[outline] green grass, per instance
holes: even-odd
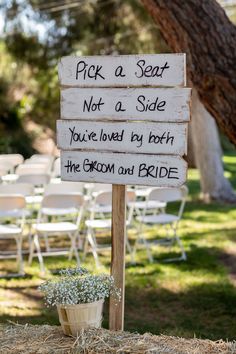
[[[190,192],[179,234],[184,244],[188,257],[187,262],[164,263],[163,259],[175,254],[176,250],[157,246],[154,250],[155,264],[148,263],[145,250],[141,248],[137,254],[137,266],[129,265],[129,259],[127,255],[126,280],[125,316],[125,329],[130,331],[149,332],[188,337],[198,336],[202,338],[235,340],[236,326],[236,273],[236,207],[216,203],[204,204],[199,200],[199,176],[197,170],[189,170],[188,184]],[[41,295],[37,290],[37,286],[42,282],[39,272],[38,264],[36,259],[31,267],[26,266],[27,277],[20,279],[0,279],[0,321],[4,323],[10,320],[18,323],[49,324],[58,324],[56,310],[45,308]],[[65,256],[45,258],[46,265],[50,272],[46,277],[51,277],[54,271],[62,267],[73,266],[74,262],[67,261]],[[227,175],[236,188],[236,159],[235,155],[230,154],[224,157],[225,168]],[[16,265],[11,261],[0,261],[0,271],[7,268],[10,272]],[[156,227],[144,229],[148,238],[155,238],[159,232]],[[84,265],[90,269],[94,270],[94,262],[92,256],[88,256]],[[109,255],[101,257],[105,272],[109,270]],[[108,309],[106,303],[104,318],[104,325],[108,327]],[[136,236],[134,231],[130,237],[132,242]]]

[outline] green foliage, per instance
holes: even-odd
[[[76,53],[82,55],[111,54],[154,53],[168,50],[157,28],[149,24],[149,17],[139,2],[131,0],[122,1],[118,0],[99,0],[91,2],[84,1],[78,2],[78,7],[71,7],[65,1],[63,9],[57,11],[58,3],[48,4],[39,0],[28,0],[24,1],[4,0],[1,5],[5,15],[5,49],[10,55],[10,60],[15,61],[18,68],[18,77],[21,77],[21,83],[25,88],[25,93],[30,103],[28,111],[24,114],[23,119],[29,119],[55,130],[55,122],[59,115],[59,88],[57,74],[57,62],[62,56]],[[44,28],[43,34],[37,30],[37,24]],[[24,70],[28,70],[27,75]],[[15,85],[14,80],[11,85]],[[12,102],[15,100],[11,97]]]
[[[32,147],[32,137],[25,131],[22,120],[21,111],[21,102],[12,102],[8,97],[9,85],[5,79],[0,80],[0,153],[19,153],[28,158],[34,151]]]
[[[29,36],[21,32],[13,32],[12,34],[6,37],[6,46],[11,55],[15,57],[18,62],[25,63],[33,67],[41,67],[42,69],[46,69],[48,65],[47,60],[45,60],[45,53],[46,49],[44,45],[39,42],[37,36],[33,35]]]

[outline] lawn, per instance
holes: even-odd
[[[126,280],[125,319],[125,329],[130,331],[147,332],[187,337],[196,336],[202,338],[231,340],[235,339],[236,325],[236,213],[235,207],[216,203],[204,204],[198,199],[199,191],[199,177],[196,170],[189,170],[188,186],[190,191],[179,233],[186,249],[188,257],[187,262],[164,263],[163,259],[171,254],[168,248],[157,247],[154,253],[156,261],[152,264],[148,263],[144,249],[139,250],[137,254],[137,263],[134,267],[130,263],[127,255]],[[27,277],[20,279],[0,279],[0,321],[4,323],[11,321],[22,323],[43,324],[58,324],[57,315],[55,309],[49,309],[44,306],[41,294],[37,291],[37,287],[42,281],[36,259],[31,267],[26,266]],[[59,268],[76,265],[68,260],[63,256],[46,258],[45,263],[50,272],[46,277],[51,277]],[[229,154],[224,157],[226,174],[236,189],[236,155]],[[0,272],[5,268],[11,270],[14,266],[13,261],[0,261]],[[159,231],[155,228],[145,228],[146,236],[154,239]],[[83,265],[93,271],[94,267],[93,258],[89,255]],[[101,258],[105,271],[109,272],[109,254]],[[106,304],[104,319],[104,326],[108,327],[108,313]],[[130,234],[131,243],[135,236],[135,231]]]

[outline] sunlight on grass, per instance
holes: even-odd
[[[223,160],[225,164],[226,162],[227,166],[228,164],[232,164],[235,168],[236,170],[236,153],[235,156],[224,155]]]
[[[188,256],[187,262],[180,262],[164,263],[166,258],[180,255],[177,247],[169,247],[157,246],[153,247],[154,264],[148,263],[146,251],[142,246],[137,250],[136,265],[130,264],[130,256],[127,254],[126,281],[125,329],[142,333],[148,331],[159,334],[179,335],[189,337],[196,335],[203,338],[220,339],[234,339],[236,331],[236,289],[229,276],[229,268],[223,261],[230,256],[231,261],[236,264],[236,209],[232,206],[213,203],[209,204],[203,204],[198,197],[200,189],[198,171],[190,169],[188,175],[188,184],[190,192],[183,218],[180,224],[179,233]],[[42,296],[37,289],[38,285],[45,279],[51,278],[57,274],[58,269],[75,266],[75,261],[68,261],[66,256],[45,257],[45,262],[48,272],[44,277],[40,276],[38,260],[35,258],[30,268],[25,261],[26,278],[0,279],[0,314],[2,323],[11,320],[23,323],[41,323],[58,324],[58,319],[55,309],[49,309],[44,306]],[[163,229],[154,227],[145,227],[144,231],[147,238],[154,239],[162,237],[166,234]],[[227,166],[226,170],[233,176],[236,156],[225,156],[224,161]],[[100,258],[103,268],[97,271],[109,272],[110,254],[105,252]],[[5,260],[0,263],[0,272],[4,270],[11,271],[15,266],[15,261]],[[95,271],[95,265],[93,257],[90,253],[82,264],[91,271]],[[129,234],[131,245],[135,242],[137,231],[134,227]],[[108,307],[106,303],[104,317],[104,325],[108,327]],[[176,204],[168,208],[172,212],[176,211]]]
[[[188,169],[188,181],[194,180],[195,181],[199,181],[199,171],[196,169]]]

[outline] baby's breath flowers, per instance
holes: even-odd
[[[113,277],[105,274],[95,275],[91,274],[87,269],[80,267],[76,268],[61,269],[60,276],[45,282],[39,286],[39,290],[43,292],[48,306],[52,306],[60,304],[63,305],[72,305],[84,303],[89,303],[103,299],[108,298],[111,294],[115,295],[118,301],[120,300],[121,292],[115,285]]]

